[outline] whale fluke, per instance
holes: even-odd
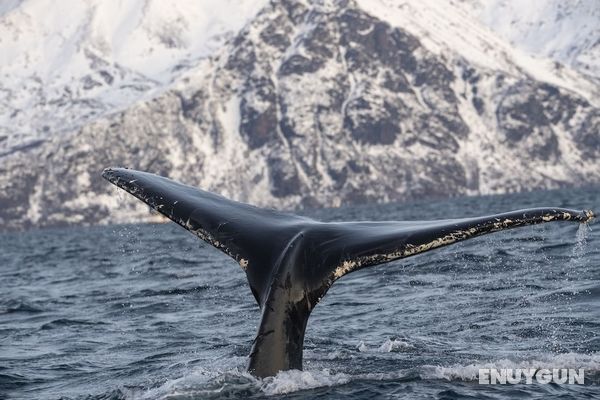
[[[236,260],[245,272],[252,292],[262,312],[260,325],[250,353],[249,372],[260,377],[271,376],[282,370],[302,369],[302,356],[305,328],[312,310],[336,280],[353,271],[411,256],[460,241],[492,232],[529,225],[555,221],[587,222],[594,217],[593,212],[550,207],[527,209],[480,217],[432,221],[334,222],[326,223],[295,215],[261,208],[230,200],[222,196],[178,183],[167,178],[144,172],[120,168],[106,168],[101,176],[130,193],[167,217]]]

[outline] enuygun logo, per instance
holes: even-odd
[[[530,384],[534,383],[534,378],[536,383],[545,384],[551,383],[564,384],[584,384],[584,369],[538,369],[534,368],[506,369],[484,368],[479,370],[479,384],[516,384],[523,383]]]

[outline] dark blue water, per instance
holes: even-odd
[[[173,224],[60,229],[0,234],[0,397],[13,398],[157,399],[294,397],[361,398],[379,396],[386,398],[599,398],[600,392],[600,225],[582,226],[572,223],[553,223],[485,236],[408,259],[352,273],[337,282],[313,312],[307,330],[304,372],[290,371],[260,381],[245,373],[246,358],[258,326],[259,312],[238,264]],[[549,205],[600,210],[600,189],[544,192],[505,196],[460,199],[424,204],[370,206],[308,212],[313,217],[331,220],[372,219],[431,219],[479,215],[526,207]],[[585,368],[586,385],[531,384],[505,385],[479,385],[476,372],[482,367]]]

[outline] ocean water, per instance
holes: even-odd
[[[600,398],[600,224],[552,223],[488,235],[414,257],[352,273],[337,281],[312,314],[305,337],[304,371],[288,371],[271,378],[256,379],[245,372],[247,357],[261,316],[238,264],[172,223],[40,230],[0,234],[0,398],[152,399],[289,398],[429,398],[450,399],[473,398]],[[600,189],[551,191],[488,197],[463,198],[423,203],[376,205],[304,212],[318,219],[343,220],[438,219],[486,214],[527,207],[546,206],[600,209]],[[480,385],[477,378],[478,368],[585,368],[585,385],[531,384]]]

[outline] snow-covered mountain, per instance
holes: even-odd
[[[600,82],[600,3],[596,0],[572,0],[568,1],[554,0],[462,0],[469,3],[470,8],[481,21],[502,37],[521,49],[535,55],[548,57],[565,64],[595,79]]]
[[[35,90],[14,83],[9,61],[3,60],[2,67],[11,96],[27,99],[28,107],[10,97],[2,101],[2,107],[14,107],[15,116],[3,114],[8,144],[0,160],[0,225],[9,228],[38,225],[124,221],[148,218],[147,209],[137,201],[123,201],[98,175],[105,166],[120,165],[152,171],[241,200],[275,207],[328,206],[371,201],[387,201],[462,194],[493,193],[600,182],[600,88],[594,79],[568,66],[527,54],[503,40],[477,18],[478,8],[466,2],[430,0],[382,0],[334,1],[284,0],[240,6],[231,1],[216,29],[210,21],[219,21],[185,9],[162,9],[159,3],[146,2],[125,12],[101,2],[77,14],[77,33],[65,36],[81,38],[66,57],[60,54],[67,44],[41,49],[12,42],[15,53],[40,54],[41,61],[55,60],[55,66],[35,70],[43,83]],[[104,107],[100,112],[81,116],[72,105],[87,96],[81,78],[86,70],[99,83],[91,97]],[[30,4],[43,4],[42,0],[18,3],[1,10],[4,19],[24,12]],[[46,101],[57,87],[70,87],[72,95],[59,102]],[[133,93],[124,81],[138,75],[148,86]],[[25,125],[36,117],[50,128],[40,131]],[[43,30],[33,21],[29,33],[33,44]],[[102,70],[114,77],[121,68],[125,72],[110,83],[102,79]],[[34,143],[13,138],[19,134],[30,135],[38,131]],[[86,54],[93,51],[105,61],[95,65]],[[92,15],[97,24],[79,22],[83,15]],[[196,37],[214,38],[213,46]],[[22,82],[33,81],[23,71]],[[236,14],[236,21],[228,21],[227,14]],[[40,11],[32,6],[40,16],[53,10]],[[48,24],[48,32],[60,22]],[[109,11],[116,15],[102,18]]]
[[[0,155],[76,129],[95,119],[128,107],[134,102],[150,98],[161,92],[181,74],[218,49],[267,3],[262,0],[245,1],[227,0],[185,0],[170,2],[156,0],[134,1],[105,0],[67,1],[39,0],[6,0],[0,3],[0,138]]]

